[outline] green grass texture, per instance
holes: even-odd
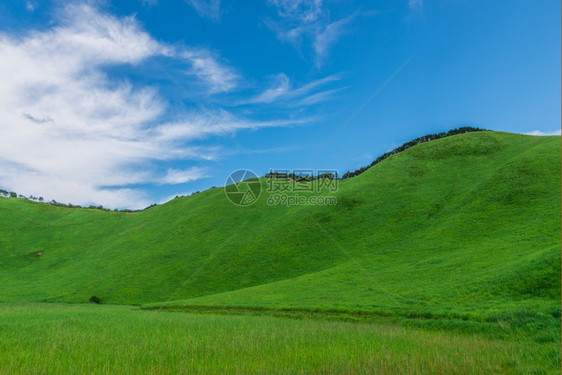
[[[556,374],[560,373],[559,356],[556,347],[527,340],[517,341],[463,334],[447,331],[440,332],[382,322],[366,324],[320,320],[299,320],[265,316],[244,316],[143,311],[115,305],[80,305],[17,303],[0,303],[0,374],[219,374],[516,374]]]

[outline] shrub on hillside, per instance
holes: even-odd
[[[99,304],[101,303],[101,299],[99,297],[95,296],[91,296],[89,300],[90,303],[94,303]]]

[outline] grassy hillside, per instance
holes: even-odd
[[[58,207],[16,199],[0,198],[0,301],[86,302],[94,294],[108,304],[141,304],[171,301],[175,307],[201,306],[332,311],[484,321],[520,320],[540,325],[560,315],[560,137],[538,137],[492,132],[480,132],[454,136],[419,145],[391,157],[358,176],[341,182],[335,206],[268,206],[266,193],[251,207],[237,207],[228,201],[220,187],[133,214]]]

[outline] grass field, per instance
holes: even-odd
[[[15,359],[41,350],[53,357],[41,340],[62,340],[66,337],[92,338],[91,344],[93,367],[103,372],[103,363],[116,365],[116,354],[104,345],[120,338],[132,353],[122,365],[132,366],[140,348],[160,343],[174,355],[170,370],[192,366],[216,371],[226,364],[269,372],[277,357],[256,360],[262,350],[280,354],[277,364],[291,372],[325,366],[328,373],[360,368],[406,373],[422,365],[425,373],[484,372],[542,373],[560,367],[560,228],[561,192],[560,137],[537,137],[495,132],[481,132],[458,135],[421,144],[389,158],[356,177],[340,182],[336,206],[268,206],[266,191],[253,206],[241,207],[229,203],[222,188],[215,188],[134,214],[58,207],[16,199],[0,198],[0,300],[2,304],[2,332],[14,340],[1,346],[9,352],[2,360],[25,373],[25,361]],[[164,352],[150,346],[151,353],[137,365],[156,373]],[[194,362],[187,365],[175,347],[183,340],[195,340]],[[138,312],[125,307],[61,305],[57,303],[85,303],[95,294],[105,304],[139,306]],[[9,350],[21,340],[33,340],[27,349]],[[25,335],[39,329],[44,316],[45,334]],[[246,341],[256,348],[235,349],[236,344]],[[91,349],[83,347],[74,352],[75,358]],[[227,337],[223,348],[213,337]],[[46,304],[25,305],[17,302],[50,302]],[[115,339],[104,321],[115,327]],[[279,332],[271,338],[258,332]],[[25,333],[13,331],[10,321]],[[235,360],[246,353],[244,364]],[[269,181],[261,179],[264,189]]]
[[[308,374],[344,373],[413,374],[463,374],[522,373],[539,374],[559,372],[559,353],[553,346],[522,340],[509,340],[446,332],[429,331],[390,323],[353,323],[306,319],[300,320],[261,316],[244,316],[174,313],[158,313],[136,310],[122,306],[41,304],[3,303],[0,307],[0,373],[148,373],[169,374],[188,373],[215,374],[229,373]]]

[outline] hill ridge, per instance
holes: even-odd
[[[454,135],[472,132],[486,131],[490,130],[473,127],[460,127],[444,132],[425,135],[404,143],[390,151],[383,154],[376,159],[368,166],[360,168],[352,172],[348,171],[340,179],[352,178],[359,175],[369,168],[379,163],[389,157],[405,150],[415,145],[447,137]],[[104,211],[112,211],[132,213],[143,211],[160,204],[154,203],[142,209],[113,209],[105,208],[101,205],[95,206],[96,205],[84,206],[68,203],[62,203],[55,200],[45,201],[43,197],[31,195],[27,197],[16,192],[7,190],[0,188],[0,197],[15,198],[28,200],[58,206],[72,208],[79,208],[96,209]],[[272,177],[273,173],[268,173],[265,177]],[[192,195],[200,193],[199,191],[191,194]],[[177,198],[185,196],[178,195]]]

